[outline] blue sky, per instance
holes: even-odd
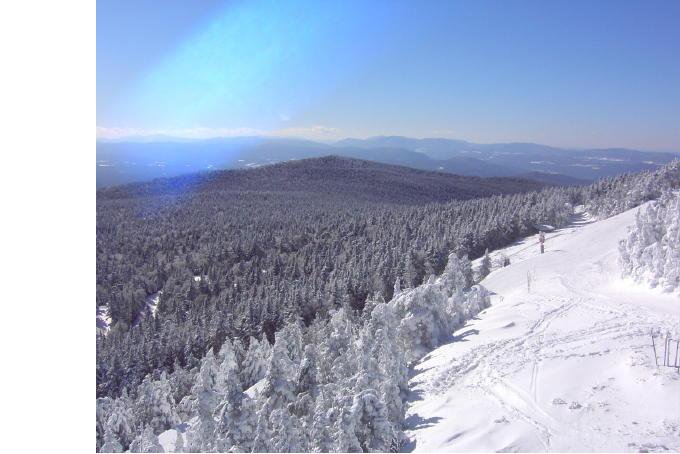
[[[199,1],[98,0],[97,5],[97,133],[103,137],[158,133],[192,137],[253,134],[296,136],[322,140],[390,134],[418,137],[449,137],[481,142],[529,141],[569,147],[623,147],[680,151],[680,2],[630,1],[379,1],[363,2]]]

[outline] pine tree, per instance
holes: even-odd
[[[451,295],[457,290],[464,291],[470,288],[473,283],[471,263],[466,256],[459,256],[455,253],[450,253],[447,264],[441,278],[441,282]]]
[[[99,452],[112,453],[123,453],[123,447],[120,442],[114,431],[111,427],[106,427],[104,435],[104,443],[99,450]]]
[[[163,372],[159,381],[152,381],[149,375],[146,377],[138,389],[138,397],[134,405],[134,412],[136,420],[148,424],[155,434],[159,434],[165,430],[180,422],[177,412],[171,388],[165,373]]]
[[[229,391],[230,386],[233,386],[233,382],[237,379],[237,386],[240,386],[240,382],[237,377],[238,371],[238,365],[233,345],[231,341],[227,338],[224,342],[219,352],[217,359],[220,362],[217,368],[216,377],[215,390],[220,395],[226,395]]]
[[[488,248],[487,248],[481,262],[478,273],[478,281],[482,280],[490,273],[491,269],[491,261],[489,256],[489,252]]]
[[[217,378],[219,371],[215,356],[211,348],[206,355],[203,360],[190,396],[191,408],[196,419],[187,433],[187,447],[191,452],[208,451],[212,448],[215,429],[214,413],[219,403],[220,397],[217,391]]]
[[[253,440],[252,452],[271,452],[271,432],[269,420],[269,416],[271,412],[266,400],[257,415],[256,429]]]
[[[409,252],[406,256],[406,259],[404,267],[404,282],[407,288],[412,288],[417,285],[418,276],[418,272],[415,264],[415,260],[412,253]]]
[[[321,395],[316,400],[312,419],[312,423],[309,438],[309,450],[312,452],[328,452],[331,450],[332,442],[327,414],[328,410],[325,400]]]
[[[352,406],[352,413],[355,420],[355,429],[359,444],[364,452],[389,452],[395,435],[394,430],[387,419],[386,414],[385,406],[377,397],[374,390],[370,389],[355,395]]]
[[[309,450],[302,446],[302,437],[298,426],[299,424],[298,420],[295,416],[290,414],[287,408],[278,408],[272,411],[270,418],[270,422],[272,427],[271,446],[271,450],[275,452],[303,452]]]
[[[394,296],[401,292],[401,286],[400,279],[398,276],[395,281],[394,287],[393,290],[393,296]]]
[[[351,409],[343,405],[342,408],[336,409],[337,415],[335,422],[332,427],[332,437],[333,441],[331,451],[338,452],[364,452],[356,434],[356,418]]]
[[[268,369],[265,378],[265,383],[261,397],[266,400],[270,411],[279,408],[285,407],[295,400],[295,384],[290,380],[294,373],[293,369],[294,365],[288,355],[288,343],[285,336],[278,336],[274,345]]]
[[[255,430],[256,419],[254,404],[251,400],[241,389],[236,371],[232,371],[227,377],[224,399],[216,411],[218,423],[216,432],[217,438],[216,446],[219,451],[249,451],[251,446]]]
[[[242,383],[247,388],[253,385],[265,377],[271,354],[271,347],[265,337],[260,341],[250,336],[249,347],[246,353],[242,370]]]
[[[163,453],[164,451],[158,440],[158,437],[154,434],[153,430],[150,426],[146,426],[142,431],[142,433],[134,440],[130,446],[130,452],[149,453]]]

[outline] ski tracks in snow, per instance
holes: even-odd
[[[673,412],[672,394],[680,382],[672,373],[654,372],[650,351],[650,328],[677,329],[680,316],[667,317],[643,305],[629,305],[599,291],[598,260],[583,265],[544,266],[537,281],[532,282],[533,292],[517,292],[528,268],[503,271],[518,284],[508,290],[507,280],[496,279],[495,283],[511,292],[498,291],[493,305],[454,334],[454,342],[439,348],[421,360],[411,381],[414,398],[407,413],[414,420],[435,422],[406,430],[416,450],[495,450],[508,451],[595,450],[680,449],[680,443],[668,443],[668,427],[680,427],[680,407]],[[658,399],[660,410],[640,408],[648,403],[642,394],[648,390],[650,399]],[[576,228],[562,234],[560,247],[569,246],[570,236]],[[577,252],[574,259],[583,259]]]

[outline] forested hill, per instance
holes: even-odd
[[[494,195],[522,193],[543,188],[545,184],[525,179],[500,177],[486,178],[455,175],[342,157],[328,156],[286,162],[249,169],[215,171],[154,180],[146,183],[136,183],[98,191],[98,199],[126,198],[137,196],[219,191],[258,192],[292,192],[330,196],[348,200],[406,204],[416,204],[469,199]]]
[[[321,159],[257,169],[237,176],[261,175],[251,182],[238,181],[250,191],[189,191],[181,195],[97,199],[96,252],[97,367],[97,450],[104,452],[159,452],[156,437],[169,429],[187,427],[186,450],[193,452],[369,452],[398,452],[402,447],[408,362],[439,344],[439,335],[474,315],[485,300],[471,285],[483,276],[474,276],[469,260],[534,233],[536,223],[564,227],[580,204],[593,216],[603,219],[680,188],[680,161],[654,171],[608,178],[588,186],[545,188],[539,191],[419,205],[367,203],[343,196],[348,187],[338,187]],[[337,190],[343,199],[301,192],[257,192],[276,185],[276,169],[294,170],[315,176],[288,183]],[[382,178],[395,186],[408,169],[386,167]],[[433,274],[450,283],[445,294],[428,285],[416,291],[423,282],[436,282]],[[339,160],[336,166],[367,166],[373,163]],[[120,195],[140,190],[144,185],[118,189]],[[353,195],[366,190],[355,177]],[[399,298],[405,288],[414,298]],[[207,179],[202,188],[218,187]],[[219,183],[221,173],[209,177]],[[402,170],[390,176],[388,169]]]

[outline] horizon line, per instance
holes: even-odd
[[[625,146],[583,146],[577,147],[552,145],[539,142],[525,141],[474,142],[456,137],[438,136],[411,136],[396,134],[381,134],[366,136],[346,136],[330,138],[316,137],[312,138],[290,133],[294,131],[264,131],[247,128],[237,128],[233,129],[221,128],[195,128],[176,130],[147,130],[123,128],[110,128],[97,126],[96,143],[155,143],[198,142],[225,139],[267,139],[296,140],[322,144],[335,144],[347,140],[357,140],[362,141],[385,138],[398,138],[416,140],[442,140],[462,142],[472,145],[535,145],[564,150],[575,151],[598,150],[623,150],[680,154],[680,150],[672,149],[633,148]],[[306,128],[290,128],[291,130],[338,131],[337,129],[321,126],[314,126]],[[129,134],[112,135],[106,134],[112,131],[116,132],[130,131]],[[104,134],[100,135],[103,130]]]

